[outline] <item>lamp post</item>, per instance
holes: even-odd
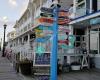
[[[5,53],[4,55],[5,49],[5,34],[7,25],[6,24],[2,25],[4,26],[4,33],[3,44],[3,50],[2,57],[5,57]]]

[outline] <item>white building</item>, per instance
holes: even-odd
[[[75,46],[78,47],[76,46],[81,46],[82,42],[85,42],[86,44],[87,50],[89,55],[92,55],[94,58],[95,67],[98,68],[100,68],[100,24],[99,26],[100,22],[100,8],[99,4],[100,6],[100,1],[98,0],[72,0],[74,1],[73,6],[73,12],[75,16],[74,15],[74,19],[71,23],[70,21],[70,25],[74,26],[73,27],[73,34],[77,36],[76,39]]]
[[[60,8],[68,10],[69,8],[71,15],[70,17],[73,18],[69,25],[61,26],[71,31],[68,33],[76,36],[75,47],[74,49],[59,49],[58,53],[58,57],[60,60],[61,64],[63,64],[65,58],[66,61],[64,62],[70,63],[75,59],[77,55],[77,60],[79,60],[80,54],[76,55],[74,53],[77,47],[81,46],[82,43],[86,43],[87,51],[90,56],[90,54],[91,50],[93,53],[93,51],[95,52],[95,56],[93,56],[95,61],[95,66],[98,68],[100,68],[100,53],[99,55],[100,51],[100,32],[99,34],[100,28],[99,22],[100,18],[100,1],[98,0],[58,0],[60,1],[59,4],[61,4],[62,7]],[[34,66],[50,66],[48,62],[48,61],[46,63],[41,63],[46,61],[41,60],[47,58],[49,59],[46,59],[49,60],[50,59],[51,47],[50,48],[51,42],[52,39],[51,39],[45,43],[41,43],[35,42],[36,37],[35,34],[34,30],[38,28],[40,24],[41,23],[37,20],[41,17],[40,15],[41,11],[40,10],[41,7],[49,7],[52,5],[52,1],[46,0],[31,0],[29,3],[28,7],[24,13],[21,17],[16,23],[14,27],[16,30],[16,38],[12,40],[12,48],[15,54],[16,53],[20,52],[20,59],[27,58],[25,57],[32,59],[34,63]],[[36,47],[38,47],[41,46],[45,48],[46,49],[45,52],[46,55],[44,55],[41,57],[39,57],[37,53],[35,51]],[[73,6],[69,6],[72,4],[73,4]],[[45,32],[45,30],[42,31]],[[42,34],[45,35],[47,34]],[[59,27],[61,27],[60,25]]]

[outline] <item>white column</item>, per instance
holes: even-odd
[[[69,31],[70,29],[69,35],[73,35],[73,26],[71,25],[69,25]]]
[[[77,1],[75,0],[73,0],[73,16],[75,19],[76,13],[76,8],[77,4],[76,6]]]
[[[70,64],[71,62],[71,56],[69,54],[67,57],[67,63]]]
[[[18,47],[20,44],[19,38],[18,37]]]
[[[30,42],[30,34],[28,34],[28,46]]]
[[[93,10],[92,9],[92,0],[90,0],[90,12],[91,14]]]
[[[22,37],[22,43],[24,43],[24,37]]]
[[[89,35],[90,35],[88,27],[87,28],[86,32],[87,30],[86,34],[87,34],[86,38],[86,42],[87,46],[86,44],[87,49],[87,53],[89,53]]]

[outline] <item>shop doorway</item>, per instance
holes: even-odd
[[[96,12],[97,10],[97,0],[92,0],[92,6],[93,12]]]
[[[85,36],[85,29],[78,28],[74,28],[74,35],[76,36],[75,47],[77,47],[81,45],[81,43],[85,41],[84,34]]]

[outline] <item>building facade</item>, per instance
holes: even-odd
[[[70,31],[69,34],[71,35],[75,35],[76,39],[74,46],[75,46],[73,49],[61,48],[58,49],[58,58],[60,59],[60,63],[63,64],[65,62],[70,64],[74,59],[75,61],[77,56],[77,60],[79,60],[80,54],[75,54],[80,52],[76,52],[78,47],[80,47],[84,42],[86,45],[87,52],[90,56],[94,57],[95,66],[98,68],[100,68],[100,47],[100,21],[100,1],[98,0],[59,0],[59,4],[61,5],[61,9],[69,10],[70,15],[69,17],[73,20],[67,25],[59,25],[59,30],[60,28],[60,27],[64,27],[64,29],[66,29]],[[50,59],[51,47],[51,43],[52,39],[49,40],[45,43],[40,43],[35,41],[35,39],[39,36],[36,36],[36,33],[39,31],[35,30],[42,24],[37,20],[42,17],[40,16],[41,10],[40,12],[41,7],[45,7],[49,8],[53,3],[52,0],[30,0],[29,3],[28,7],[24,13],[18,21],[16,21],[16,23],[14,27],[16,31],[16,36],[12,41],[11,39],[12,45],[12,49],[14,53],[16,53],[20,52],[20,59],[28,58],[33,60],[34,67],[35,66],[50,66]],[[39,47],[39,46],[43,46],[41,47],[45,48],[45,54],[41,57],[40,58],[35,49]],[[63,31],[58,35],[64,35],[65,37],[65,34]],[[43,29],[44,34],[43,35],[45,36],[47,34],[45,29],[44,31]],[[52,24],[46,24],[45,25],[49,26]],[[49,32],[48,30],[47,32]],[[58,45],[59,47],[59,44]]]
[[[81,43],[86,43],[87,53],[94,58],[95,67],[98,68],[100,68],[100,61],[99,63],[100,55],[100,33],[99,28],[100,30],[100,26],[99,23],[100,25],[99,19],[100,21],[100,1],[98,0],[72,0],[74,1],[73,6],[73,8],[74,18],[72,22],[70,22],[70,25],[74,26],[73,27],[73,33],[76,37],[75,47],[81,46],[83,44]]]

